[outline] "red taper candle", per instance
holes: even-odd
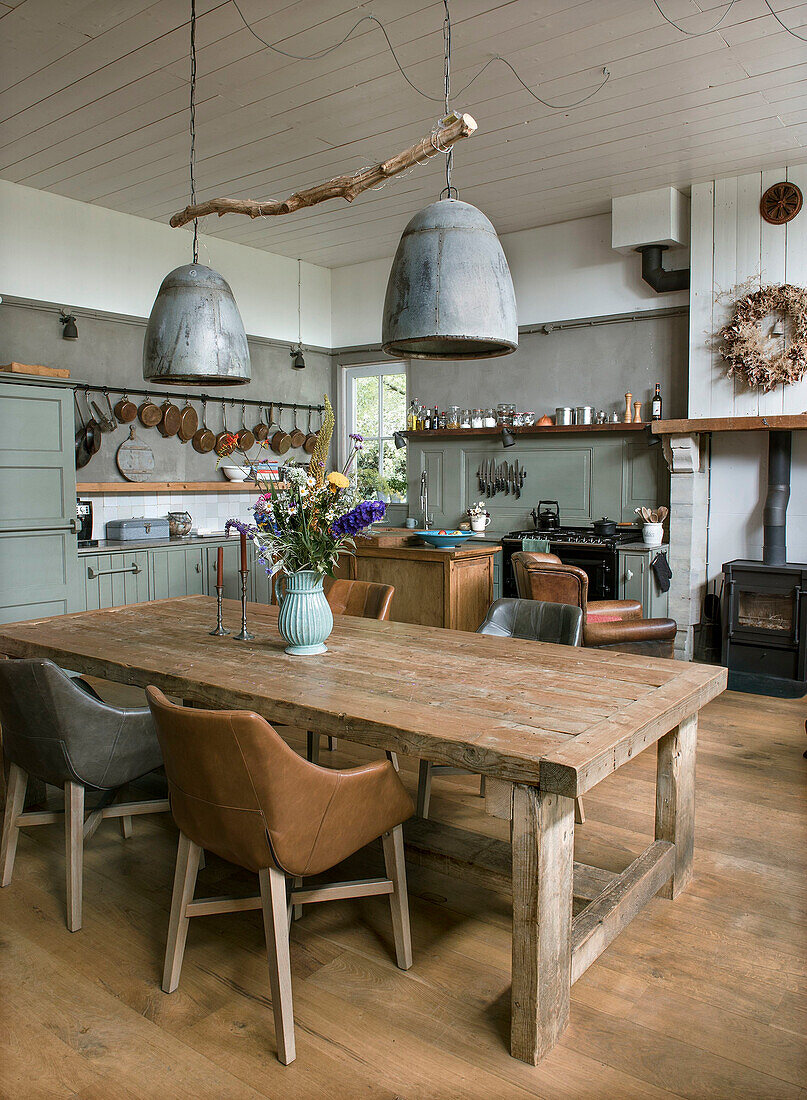
[[[223,579],[223,547],[219,545],[217,553],[217,579],[216,581],[217,587],[223,587],[224,582]]]
[[[247,558],[246,535],[243,531],[240,532],[241,548],[241,561],[240,568],[243,573],[247,570]]]

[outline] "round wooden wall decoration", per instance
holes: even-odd
[[[791,221],[801,210],[803,199],[802,192],[795,184],[788,182],[779,182],[768,188],[764,193],[760,202],[760,212],[763,219],[770,224],[781,225]]]

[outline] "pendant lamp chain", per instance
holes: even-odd
[[[449,116],[450,110],[449,102],[451,89],[451,24],[448,0],[443,0],[445,12],[443,28],[444,42],[444,96],[445,116]],[[453,165],[453,146],[447,150],[445,166],[446,178],[446,186],[440,194],[440,198],[458,197],[458,192],[456,188],[452,187],[451,176]]]
[[[196,88],[197,70],[196,47],[196,0],[191,0],[190,41],[190,117],[189,121],[190,143],[189,175],[190,179],[190,197],[191,205],[196,205],[195,170],[196,115]],[[193,264],[198,263],[198,218],[193,219]]]

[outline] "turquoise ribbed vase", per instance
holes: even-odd
[[[294,655],[313,655],[327,652],[325,641],[333,630],[333,615],[323,590],[323,576],[312,570],[302,570],[285,576],[278,587],[279,609],[278,625],[281,635],[286,642],[285,652]]]

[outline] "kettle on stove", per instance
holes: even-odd
[[[540,500],[537,507],[533,509],[530,514],[533,520],[535,528],[539,532],[549,532],[556,531],[560,528],[559,505],[558,501]]]

